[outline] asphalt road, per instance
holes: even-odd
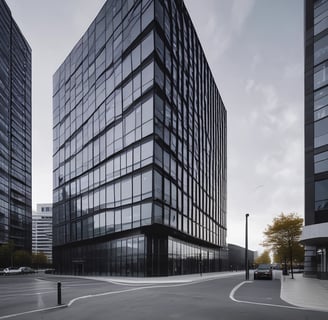
[[[316,320],[327,319],[328,313],[304,310],[291,306],[280,299],[280,280],[271,281],[261,280],[244,283],[244,277],[240,275],[235,275],[231,277],[193,283],[181,284],[124,285],[72,277],[65,277],[30,275],[23,276],[0,277],[0,319],[39,319],[56,320],[60,319],[81,320],[113,319],[117,320],[174,319],[200,320],[205,319],[235,320],[239,319],[266,320],[274,319],[303,320]],[[57,305],[57,284],[59,280],[62,284],[62,302],[66,305],[61,308],[48,309]],[[41,313],[32,311],[45,308]]]

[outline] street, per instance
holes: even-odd
[[[117,319],[141,319],[209,319],[250,319],[254,320],[285,319],[293,320],[312,319],[318,320],[327,318],[327,313],[305,310],[289,305],[280,299],[280,279],[244,282],[244,275],[231,273],[220,278],[186,283],[128,284],[121,284],[74,277],[64,277],[40,274],[24,276],[16,276],[0,277],[0,319],[45,319],[49,320],[66,319]],[[57,308],[57,284],[60,280],[62,287],[62,307]]]

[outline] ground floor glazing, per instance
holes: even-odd
[[[162,276],[212,272],[227,270],[228,260],[227,250],[224,248],[211,248],[192,243],[165,235],[151,234],[137,234],[114,239],[105,239],[96,243],[80,243],[57,247],[54,247],[54,266],[58,274],[91,275],[126,276]]]

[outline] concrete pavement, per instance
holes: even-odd
[[[281,299],[289,303],[290,304],[308,309],[328,312],[328,280],[321,280],[313,278],[307,278],[303,277],[303,274],[294,274],[294,279],[292,279],[290,275],[281,277]]]

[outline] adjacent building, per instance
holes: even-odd
[[[10,10],[4,0],[0,0],[0,164],[0,245],[13,241],[16,248],[31,251],[32,225],[31,194],[31,49],[29,45],[12,17]]]
[[[305,225],[301,239],[305,246],[305,252],[304,273],[308,276],[316,276],[322,279],[328,279],[328,261],[327,257],[328,243],[328,0],[306,0],[305,3]]]
[[[52,262],[52,204],[37,204],[37,211],[32,213],[32,252],[36,254],[39,253],[43,253],[47,258],[48,263],[51,264]]]
[[[118,1],[108,0],[83,36],[53,76],[53,212],[54,266],[58,273],[134,276],[159,276],[224,270],[228,268],[228,255],[226,237],[226,111],[186,7],[181,0],[134,0]]]
[[[229,270],[232,271],[237,271],[244,270],[246,269],[245,260],[245,248],[237,245],[232,244],[228,244],[228,249],[229,255],[228,253],[229,261]],[[250,269],[254,267],[254,263],[257,253],[257,252],[250,250],[247,251],[249,268]]]

